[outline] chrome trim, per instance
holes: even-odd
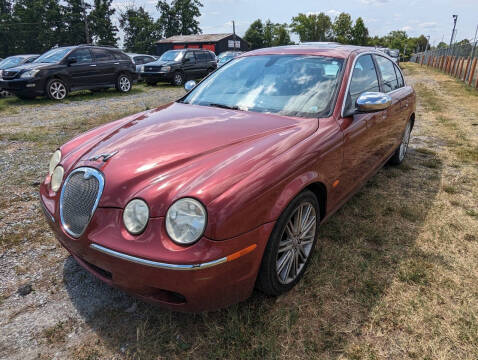
[[[227,262],[227,256],[216,260],[198,264],[173,264],[158,262],[137,257],[123,253],[115,251],[97,244],[93,243],[90,244],[90,248],[111,256],[124,260],[151,267],[172,270],[178,270],[182,271],[187,270],[198,270],[207,268],[221,264]]]
[[[103,174],[95,168],[87,167],[81,167],[75,169],[71,172],[63,183],[61,191],[59,208],[60,212],[60,220],[62,228],[70,235],[75,238],[79,238],[83,234],[87,227],[97,207],[103,191],[105,182],[104,179]],[[98,193],[87,223],[82,233],[78,234],[71,231],[71,230],[64,226],[63,209],[63,201],[65,185],[67,184],[71,176],[78,172],[82,172],[89,177],[90,176],[94,176],[98,180],[99,184]]]
[[[352,64],[351,69],[350,75],[347,81],[347,83],[346,90],[344,94],[344,98],[342,102],[341,115],[342,119],[344,116],[345,106],[347,94],[349,90],[350,84],[352,77],[353,74],[353,70],[357,61],[361,56],[368,55],[374,55],[381,56],[389,60],[391,60],[391,58],[387,57],[386,54],[380,53],[377,51],[371,51],[367,52],[359,53],[355,58]],[[404,81],[404,85],[403,87],[407,86],[406,80],[400,67],[397,65]],[[391,94],[396,91],[400,90],[403,88],[399,88],[385,94]],[[377,72],[377,76],[379,75]]]

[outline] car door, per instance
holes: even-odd
[[[116,60],[111,52],[105,49],[97,48],[91,49],[95,61],[94,65],[96,66],[98,72],[98,76],[96,80],[94,85],[99,84],[114,84],[116,79],[115,80],[116,71],[115,73],[116,66],[120,64],[119,61]]]
[[[94,79],[98,76],[96,68],[93,63],[93,59],[90,50],[87,48],[82,48],[75,50],[67,56],[66,63],[68,67],[67,71],[70,77],[70,86],[73,88],[77,88],[85,86]]]
[[[185,55],[184,54],[182,69],[188,79],[192,79],[196,78],[197,72],[197,60],[193,51],[187,51]]]
[[[392,61],[385,57],[377,54],[374,55],[381,80],[381,86],[382,92],[387,93],[392,99],[392,104],[385,112],[386,115],[376,120],[375,126],[380,136],[377,158],[384,160],[395,150],[397,143],[404,128],[404,119],[402,119],[402,114],[401,103],[402,95],[400,89],[399,83],[395,69],[395,65]]]
[[[379,77],[371,54],[361,54],[355,60],[344,100],[341,119],[339,119],[339,124],[342,130],[344,139],[343,148],[344,157],[341,183],[344,185],[344,188],[352,189],[360,185],[374,169],[376,165],[376,159],[373,155],[376,149],[379,145],[375,135],[376,129],[374,124],[383,116],[383,112],[367,113],[355,113],[356,103],[357,98],[362,94],[366,92],[376,92],[380,91]]]

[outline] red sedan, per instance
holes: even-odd
[[[404,159],[415,118],[415,92],[405,81],[400,68],[384,53],[367,48],[318,43],[312,44],[262,49],[241,55],[213,73],[199,84],[186,83],[188,93],[176,102],[104,125],[75,138],[55,151],[50,162],[49,173],[41,186],[41,203],[49,223],[60,242],[84,268],[103,281],[150,301],[154,301],[174,310],[197,312],[219,308],[246,299],[256,287],[269,295],[278,295],[291,289],[303,275],[318,239],[319,226],[353,195],[385,163],[400,164]]]

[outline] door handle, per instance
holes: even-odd
[[[113,64],[118,65],[119,65],[119,62],[117,62]]]
[[[92,65],[89,66],[91,67],[96,67],[97,65],[96,64],[92,64]]]

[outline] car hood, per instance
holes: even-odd
[[[17,66],[13,68],[10,68],[7,70],[12,71],[16,71],[16,72],[32,70],[37,69],[39,70],[44,69],[54,66],[58,64],[46,63],[28,63],[30,64],[25,64]]]
[[[89,166],[99,168],[105,176],[105,187],[99,206],[123,208],[127,202],[136,197],[144,198],[149,203],[152,216],[163,216],[172,201],[181,197],[190,196],[198,198],[206,205],[233,185],[316,131],[318,124],[318,119],[308,119],[230,110],[178,103],[174,103],[157,109],[145,112],[112,125],[108,125],[106,130],[96,130],[93,135],[84,134],[85,139],[79,138],[73,140],[75,147],[66,145],[75,158],[68,170],[81,166]],[[105,161],[97,156],[115,154]]]
[[[145,64],[145,65],[152,66],[165,66],[170,65],[168,66],[179,64],[182,62],[172,61],[168,61],[158,60],[156,61],[150,62]]]

